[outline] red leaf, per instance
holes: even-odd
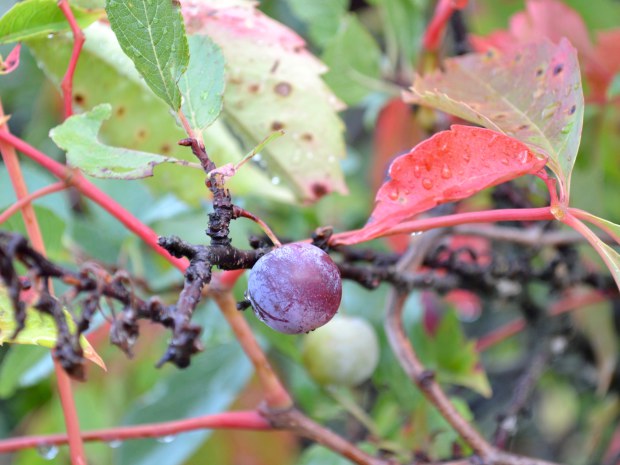
[[[473,36],[470,41],[476,51],[483,52],[493,48],[503,51],[509,51],[517,48],[522,44],[538,41],[546,37],[557,44],[563,37],[567,38],[578,51],[581,62],[590,87],[589,101],[597,103],[605,103],[607,88],[616,73],[620,71],[620,28],[597,33],[596,46],[591,42],[587,28],[579,13],[558,0],[529,0],[526,4],[526,11],[517,13],[511,17],[509,31],[496,31],[485,37]]]
[[[440,204],[466,198],[484,189],[529,173],[534,175],[545,166],[546,160],[537,158],[522,142],[491,130],[469,126],[453,125],[451,130],[441,132],[414,147],[410,152],[397,158],[392,164],[389,171],[390,179],[381,187],[376,196],[377,203],[370,220],[366,227],[346,239],[347,243],[361,242],[378,237],[395,225]]]
[[[614,29],[597,33],[597,43],[590,60],[587,60],[584,67],[584,71],[590,86],[590,100],[597,103],[604,103],[607,99],[607,90],[613,79],[614,75],[620,71],[620,29]]]
[[[8,74],[15,70],[19,65],[20,51],[21,47],[21,43],[18,43],[9,53],[4,61],[0,55],[0,75]]]
[[[502,50],[508,50],[524,43],[537,42],[545,38],[557,43],[565,36],[579,52],[582,58],[589,55],[593,49],[586,26],[581,17],[577,12],[558,0],[527,0],[526,5],[526,11],[516,13],[510,20],[509,31],[497,31],[486,38],[482,37],[475,37],[472,42],[477,51],[486,51],[490,46]]]

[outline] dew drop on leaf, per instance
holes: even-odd
[[[119,439],[112,439],[114,440],[107,441],[108,446],[113,449],[117,449],[118,448],[122,445],[122,441]]]
[[[271,183],[275,185],[279,185],[281,181],[279,177],[277,176],[273,176],[271,180]]]
[[[176,437],[175,435],[167,435],[157,438],[157,442],[164,444],[168,444],[174,441]]]
[[[391,200],[396,201],[398,198],[399,194],[398,189],[394,189],[396,190],[391,191],[388,196]]]
[[[422,182],[422,186],[426,189],[428,190],[432,189],[433,185],[433,184],[432,180],[428,178],[424,178]]]
[[[417,179],[418,178],[421,176],[421,170],[419,165],[414,165],[413,169],[414,175]]]
[[[444,164],[442,168],[441,175],[442,178],[447,179],[451,178],[452,177],[452,173],[450,169],[447,164]]]
[[[40,444],[36,449],[39,455],[46,460],[53,460],[58,454],[59,450],[57,446],[53,445],[44,444]]]

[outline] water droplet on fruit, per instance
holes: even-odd
[[[442,168],[441,175],[442,178],[447,179],[451,178],[452,177],[452,173],[449,167],[448,167],[445,163]]]
[[[418,178],[421,176],[421,170],[419,165],[414,165],[413,169],[414,175],[417,179]]]
[[[36,449],[39,455],[46,460],[53,460],[57,456],[59,451],[58,447],[54,445],[44,444],[40,444]]]
[[[168,444],[172,442],[176,439],[176,436],[174,435],[167,435],[157,438],[157,442],[164,444]]]
[[[395,189],[389,192],[388,197],[392,200],[397,200],[399,196],[399,192],[398,189]]]
[[[271,180],[271,183],[275,185],[279,185],[281,181],[279,177],[277,176],[273,176]]]
[[[122,445],[122,441],[119,439],[112,439],[114,440],[107,441],[108,446],[113,449],[117,449],[118,448]]]
[[[427,178],[424,178],[422,182],[422,186],[426,189],[429,190],[433,187],[433,183],[431,179]]]

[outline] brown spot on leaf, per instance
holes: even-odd
[[[301,135],[301,139],[307,142],[312,142],[313,140],[313,135],[310,133],[304,133]]]
[[[560,74],[563,70],[563,64],[559,64],[555,66],[553,70],[553,75],[556,76]]]
[[[543,75],[544,71],[542,68],[538,68],[536,71],[536,76],[539,77]]]
[[[147,133],[146,129],[142,128],[141,130],[140,128],[136,134],[136,137],[140,140],[142,140],[146,139]]]
[[[260,85],[255,83],[248,86],[248,90],[250,93],[257,94],[260,89]]]
[[[285,97],[289,95],[292,91],[292,87],[290,83],[286,82],[280,82],[274,86],[274,89],[275,93],[281,96]]]
[[[530,126],[528,124],[524,124],[518,127],[519,130],[524,130],[529,129]]]
[[[160,148],[160,152],[163,154],[167,155],[170,154],[171,150],[171,148],[170,144],[166,143],[164,143]]]
[[[576,109],[576,105],[572,105],[570,109],[569,110],[568,114],[571,115],[573,115],[575,113]]]
[[[278,121],[274,121],[271,125],[271,129],[274,131],[278,131],[283,129],[284,128],[284,124]]]
[[[270,73],[273,74],[276,72],[280,64],[280,60],[278,59],[274,61],[274,65],[273,63],[271,70],[270,68]]]
[[[506,114],[501,113],[497,113],[499,114],[494,115],[494,118],[498,120],[502,120],[506,118]]]
[[[117,107],[116,112],[115,112],[117,117],[121,117],[124,116],[125,112],[126,112],[126,108],[122,105]]]
[[[80,93],[76,93],[73,98],[75,103],[79,105],[83,105],[85,101],[86,100],[84,95]]]
[[[328,188],[324,185],[320,183],[316,183],[311,186],[311,190],[317,199],[321,198],[322,197],[328,193]]]

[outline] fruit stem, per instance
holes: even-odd
[[[233,208],[233,218],[237,218],[241,217],[252,220],[256,223],[261,227],[267,236],[276,247],[281,247],[282,244],[273,232],[265,222],[257,216],[249,212],[242,208],[235,205]]]

